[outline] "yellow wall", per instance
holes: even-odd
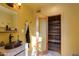
[[[78,48],[79,44],[79,7],[78,9],[79,5],[79,4],[55,4],[57,5],[53,5],[50,7],[43,8],[40,10],[42,10],[40,14],[37,15],[42,15],[42,17],[45,16],[51,16],[61,14],[61,55],[66,55],[79,54],[79,46]],[[47,32],[45,30],[42,31]],[[44,42],[43,45],[45,44]],[[45,37],[44,35],[43,37]],[[41,28],[42,30],[42,27]]]
[[[61,55],[66,55],[79,54],[79,46],[78,48],[79,44],[79,35],[78,37],[79,33],[79,27],[78,29],[79,25],[79,19],[78,21],[79,17],[79,7],[78,9],[79,5],[79,4],[56,4],[58,5],[54,5],[50,7],[42,8],[42,12],[38,15],[47,16],[53,16],[54,15],[61,14]],[[17,12],[17,15],[16,26],[18,29],[20,40],[22,40],[25,44],[25,36],[23,32],[22,34],[22,29],[24,29],[24,25],[26,20],[28,20],[30,27],[30,34],[31,36],[35,36],[35,32],[36,34],[35,29],[36,25],[35,27],[36,22],[35,19],[35,14],[33,14],[29,8],[24,6],[23,4],[21,8],[22,9],[18,9],[15,7],[14,9],[10,8],[7,6],[3,4],[0,4],[1,5],[2,5]],[[41,29],[45,32],[46,32],[46,28],[44,31],[42,28],[41,26]],[[45,36],[42,37],[44,38],[46,38],[46,34]],[[7,35],[3,33],[2,35],[6,36],[4,35]],[[43,46],[45,44],[44,42]],[[41,31],[40,33],[42,33]],[[47,39],[43,39],[45,40]]]
[[[12,15],[6,13],[2,11],[0,11],[0,27],[6,27],[4,26],[9,25],[11,28],[12,24],[11,22],[13,22],[13,18]]]
[[[17,22],[16,20],[17,24],[18,25],[16,25],[18,29],[20,41],[21,39],[24,43],[25,41],[25,33],[21,31],[26,29],[25,28],[26,19],[30,24],[29,20],[31,20],[31,14],[28,8],[27,8],[23,5],[22,4],[21,9],[19,9],[15,8],[17,12]]]
[[[23,4],[20,9],[16,7],[13,8],[8,7],[6,4],[0,4],[0,5],[9,9],[16,12],[16,17],[14,17],[14,21],[15,23],[13,25],[15,25],[15,27],[17,27],[18,31],[17,33],[14,33],[14,36],[15,36],[14,40],[16,40],[16,35],[18,35],[19,34],[19,39],[23,41],[24,44],[26,41],[25,41],[25,32],[21,32],[25,30],[25,23],[26,23],[26,20],[30,23],[30,21],[29,20],[32,20],[32,18],[31,18],[31,12],[30,11],[29,8],[26,7]],[[1,33],[1,38],[3,38],[3,39],[0,39],[6,42],[8,38],[8,36],[7,33],[4,34],[4,33]],[[12,24],[14,22],[8,19],[8,21],[11,21]],[[7,20],[5,21],[6,22]],[[6,39],[4,40],[4,39]],[[33,31],[32,31],[33,32]],[[3,37],[4,36],[4,37]],[[6,40],[6,41],[5,41]]]

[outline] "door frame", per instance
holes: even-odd
[[[46,48],[44,52],[43,50],[43,54],[47,54],[48,52],[48,16],[44,17],[38,17],[41,19],[46,20]]]

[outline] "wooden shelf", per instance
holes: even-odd
[[[16,31],[0,31],[0,33],[14,33],[18,31]]]
[[[60,40],[48,40],[48,42],[55,42],[60,43]]]
[[[56,33],[58,32],[49,32],[49,35],[56,35],[54,34],[59,35],[60,35],[60,32]]]
[[[16,30],[7,30],[7,32],[5,27],[0,27],[0,33],[14,33],[18,31]]]
[[[60,49],[62,48],[48,48],[48,49],[53,51],[57,51],[61,53]]]
[[[50,28],[49,26],[49,30],[52,31],[60,31],[62,29],[58,28]],[[51,30],[52,29],[54,30]]]
[[[58,35],[52,37],[52,34],[51,36],[47,37],[51,39],[48,40],[60,40],[60,36],[56,36]]]
[[[58,43],[52,43],[48,44],[49,48],[60,48],[60,44]]]

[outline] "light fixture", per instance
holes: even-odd
[[[17,3],[19,8],[21,7],[21,3]]]
[[[18,7],[19,9],[21,7],[21,3],[5,3],[10,7],[14,7],[14,5]]]
[[[13,7],[14,3],[6,3],[9,7]]]

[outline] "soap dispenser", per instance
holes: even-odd
[[[18,46],[19,44],[19,35],[17,35],[17,41],[16,42]]]

